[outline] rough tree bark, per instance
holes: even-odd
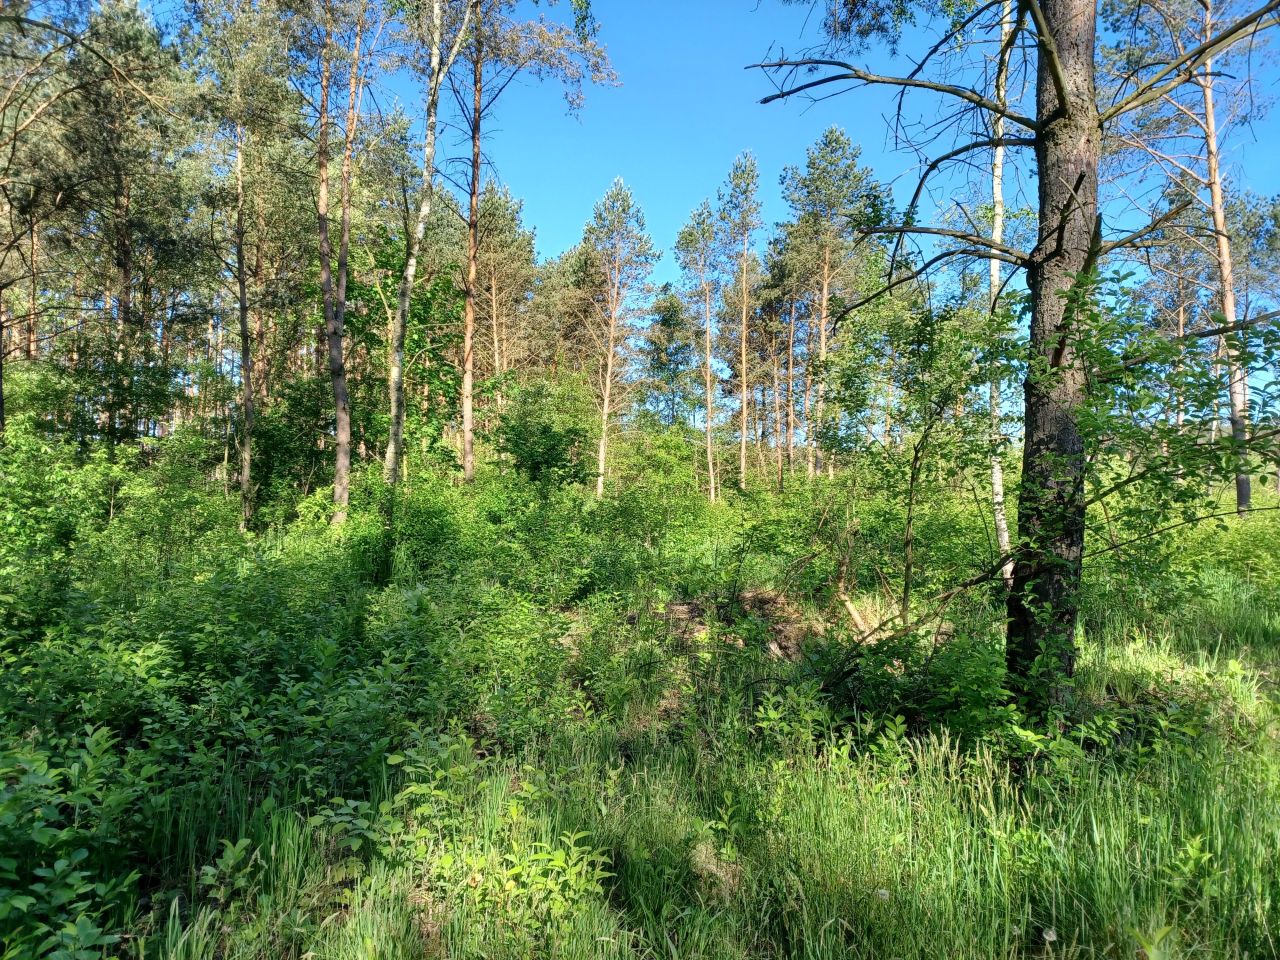
[[[1214,95],[1213,65],[1211,60],[1206,63],[1200,78],[1204,109],[1207,168],[1219,277],[1221,305],[1225,326],[1233,326],[1237,321],[1232,251],[1226,218],[1224,189],[1220,163],[1219,143]],[[1235,482],[1237,513],[1246,514],[1251,506],[1251,481],[1244,452],[1247,444],[1248,392],[1244,362],[1233,338],[1227,341],[1224,352],[1228,383],[1229,415],[1233,444],[1238,450]],[[1212,18],[1207,8],[1205,18],[1205,40],[1211,39]]]
[[[1025,431],[1022,482],[1018,518],[1021,539],[1008,604],[1007,662],[1014,691],[1033,711],[1062,706],[1074,668],[1079,583],[1085,531],[1084,444],[1078,418],[1086,394],[1083,363],[1073,343],[1075,319],[1071,295],[1094,267],[1099,250],[1098,173],[1102,137],[1095,93],[1096,0],[1042,0],[1036,85],[1036,156],[1038,171],[1038,240],[1027,275],[1032,304],[1028,372],[1025,382]]]

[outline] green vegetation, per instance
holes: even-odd
[[[874,569],[892,569],[902,510],[853,478],[707,504],[688,469],[639,470],[598,503],[589,491],[487,472],[468,490],[428,472],[393,494],[369,471],[357,476],[348,523],[335,531],[305,502],[289,529],[242,537],[235,502],[200,479],[178,437],[146,468],[78,457],[17,427],[0,453],[4,498],[0,876],[6,956],[347,957],[1134,956],[1266,956],[1274,953],[1280,885],[1280,702],[1271,679],[1280,663],[1280,524],[1265,515],[1171,535],[1147,555],[1143,588],[1116,589],[1116,566],[1090,566],[1083,652],[1071,714],[1056,730],[1033,729],[1007,701],[996,599],[975,593],[954,604],[944,625],[859,648],[850,618],[817,569],[836,561],[819,509],[832,503],[860,519],[853,603],[870,618],[881,603]],[[969,570],[987,548],[962,498],[937,497],[919,517],[931,569]],[[625,455],[650,460],[671,441],[663,434],[630,434]]]
[[[1280,201],[1257,195],[1228,159],[1243,121],[1254,122],[1280,0],[1008,0],[978,4],[831,0],[795,15],[799,48],[750,72],[766,102],[860,88],[856,131],[828,125],[806,149],[762,108],[739,144],[720,134],[730,87],[696,71],[707,44],[728,41],[699,4],[500,0],[0,0],[0,960],[699,960],[1269,959],[1280,955]],[[607,13],[644,88],[607,126],[637,169],[725,170],[721,184],[632,184],[549,127],[494,164],[493,124],[555,87],[574,115],[613,82]],[[865,122],[884,108],[904,165],[878,152]],[[532,224],[500,170],[531,190]],[[613,179],[593,206],[576,187]],[[579,235],[554,219],[591,210]]]

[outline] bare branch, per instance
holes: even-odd
[[[759,102],[766,104],[792,96],[823,85],[835,82],[854,81],[870,85],[880,85],[923,89],[951,96],[1007,118],[1031,131],[1038,129],[1035,121],[979,94],[972,89],[908,77],[894,77],[870,73],[844,61],[814,58],[753,64],[745,69],[777,70],[827,66],[844,71],[783,90],[764,98]]]
[[[1185,82],[1197,70],[1219,53],[1250,34],[1280,24],[1280,18],[1273,16],[1280,8],[1280,0],[1269,0],[1263,6],[1244,16],[1215,36],[1210,38],[1172,61],[1145,81],[1128,97],[1116,103],[1102,114],[1101,121],[1105,123],[1116,117],[1162,97]]]
[[[1028,254],[979,235],[953,229],[915,226],[887,226],[885,227],[869,227],[859,228],[859,232],[869,235],[923,235],[944,237],[959,240],[972,245],[982,246],[1005,255],[1003,259],[1007,262],[1024,267],[1029,264]]]

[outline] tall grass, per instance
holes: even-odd
[[[0,828],[23,843],[21,869],[41,869],[83,847],[85,876],[67,883],[72,899],[31,908],[87,918],[80,957],[275,958],[720,958],[1267,957],[1280,953],[1280,750],[1274,670],[1280,663],[1280,606],[1267,587],[1280,547],[1255,529],[1231,530],[1250,549],[1217,554],[1193,574],[1168,566],[1169,602],[1124,602],[1123,584],[1102,581],[1088,614],[1072,713],[1055,729],[1029,729],[1004,700],[994,607],[981,598],[951,617],[952,634],[865,653],[858,697],[823,672],[848,641],[837,624],[798,661],[769,653],[770,623],[740,603],[745,587],[789,587],[811,617],[823,612],[831,558],[804,559],[783,535],[814,508],[809,491],[781,501],[652,510],[645,491],[593,505],[566,494],[531,499],[489,480],[469,495],[428,481],[394,513],[357,508],[344,535],[306,527],[238,547],[121,556],[133,519],[89,542],[73,558],[83,576],[60,607],[9,621],[0,694],[8,750]],[[56,955],[41,936],[4,944],[0,958]],[[105,896],[93,885],[136,869],[138,880]],[[18,893],[26,875],[8,878],[0,851],[0,887]],[[38,843],[22,818],[39,818],[50,832]]]

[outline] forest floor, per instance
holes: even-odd
[[[847,543],[804,520],[833,489],[707,507],[694,495],[639,490],[596,504],[575,494],[538,499],[496,477],[467,492],[425,481],[394,507],[358,506],[340,535],[313,523],[245,540],[216,498],[139,488],[122,497],[110,524],[76,532],[42,572],[9,580],[1,672],[0,833],[0,956],[230,958],[1251,957],[1277,956],[1280,931],[1280,524],[1262,517],[1205,531],[1091,574],[1072,712],[1050,727],[1031,725],[1007,702],[995,600],[978,595],[948,611],[946,626],[879,643],[856,640],[888,605],[870,563],[893,555],[891,519],[878,542],[868,520],[845,598],[828,587],[849,562]],[[959,507],[923,523],[933,570],[980,541]]]

